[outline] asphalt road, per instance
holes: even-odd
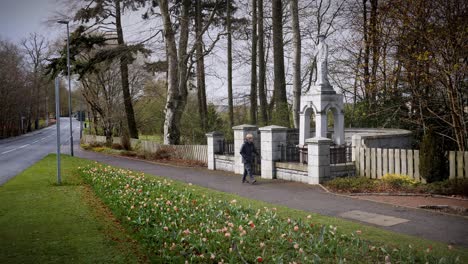
[[[53,125],[46,128],[23,135],[17,137],[0,140],[0,185],[2,185],[10,179],[25,169],[38,161],[48,154],[56,152],[56,125]],[[69,118],[62,117],[60,127],[61,142],[62,146],[68,143],[69,143]],[[72,125],[75,143],[79,136],[79,122],[73,118],[72,121]],[[65,149],[62,147],[62,153],[69,154],[69,148]],[[76,145],[74,149],[78,149]],[[68,152],[63,152],[64,150]]]

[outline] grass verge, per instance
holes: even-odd
[[[55,171],[56,161],[55,155],[49,155],[11,180],[0,188],[0,263],[136,263],[145,261],[138,244],[130,237],[104,204],[97,198],[89,187],[84,184],[75,171],[78,166],[92,163],[85,160],[73,158],[63,155],[62,164],[63,182],[61,186],[56,185]]]
[[[455,249],[444,244],[398,234],[346,221],[282,207],[274,207],[273,205],[162,178],[101,165],[95,165],[80,169],[82,175],[95,191],[127,227],[135,232],[135,237],[147,247],[153,262],[182,262],[186,260],[195,263],[218,262],[242,263],[263,262],[292,262],[307,263],[311,262],[332,263],[344,262],[361,263],[391,262],[396,263],[447,263],[466,262],[468,254],[461,249]]]

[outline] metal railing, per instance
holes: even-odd
[[[218,151],[214,154],[225,155],[234,155],[234,142],[232,141],[225,140],[221,140],[219,141],[218,142]]]
[[[336,164],[347,163],[352,162],[352,146],[350,145],[342,145],[336,146],[338,145],[333,145],[331,146],[330,147],[330,164]]]
[[[308,161],[308,157],[307,148],[300,148],[300,147],[296,145],[286,144],[287,145],[282,144],[278,146],[280,153],[280,159],[277,161],[284,162],[301,162],[299,163],[307,164]]]

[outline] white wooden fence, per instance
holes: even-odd
[[[143,140],[131,139],[132,148],[145,152],[154,153],[158,151],[163,149],[168,151],[172,157],[181,159],[201,161],[207,163],[207,145],[163,145],[156,142],[148,141]],[[86,144],[90,144],[94,142],[105,143],[106,141],[104,136],[83,135],[82,142]],[[113,141],[115,143],[120,143],[120,138],[114,136]]]
[[[207,145],[164,145],[156,143],[156,142],[140,140],[141,145],[140,149],[146,152],[154,153],[160,150],[166,150],[170,153],[172,157],[181,159],[201,161],[207,163]]]
[[[370,178],[377,179],[388,173],[391,173],[407,175],[417,181],[424,182],[426,181],[421,177],[419,170],[419,150],[407,149],[393,149],[371,148],[355,148],[355,165],[357,175],[364,176]],[[451,179],[458,178],[468,178],[468,152],[452,151],[449,152],[450,176]]]

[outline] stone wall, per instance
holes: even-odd
[[[356,128],[352,129],[346,129],[345,134],[347,138],[351,137],[353,147],[358,148],[390,148],[407,149],[411,147],[413,141],[412,136],[412,132],[408,130],[400,129],[375,129]]]
[[[216,170],[220,170],[225,171],[234,172],[234,156],[222,155],[215,155],[215,166]]]
[[[299,182],[308,183],[309,181],[308,172],[308,168],[306,164],[296,163],[277,162],[275,164],[275,168],[276,172],[275,174],[277,179],[281,179],[291,181],[295,181]]]

